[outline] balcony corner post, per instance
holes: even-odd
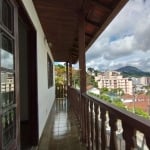
[[[69,71],[68,66],[68,62],[66,62],[66,88],[65,86],[66,90],[66,93],[65,91],[67,99],[69,98],[68,95],[68,91],[69,79],[69,73],[68,69]]]
[[[80,84],[81,100],[81,109],[84,109],[80,111],[81,113],[81,122],[80,120],[81,128],[81,136],[82,142],[85,142],[86,141],[85,132],[85,118],[84,114],[85,116],[84,110],[85,106],[84,101],[82,97],[82,93],[85,93],[86,91],[86,67],[85,62],[86,64],[85,57],[85,20],[84,13],[82,10],[79,14],[79,26],[78,31],[79,51],[79,61],[80,77]]]
[[[80,89],[81,93],[87,92],[86,91],[86,67],[85,62],[86,64],[85,57],[85,27],[84,14],[82,13],[80,13],[79,20],[79,31],[78,35],[79,41],[79,61],[80,77]]]
[[[69,82],[70,88],[72,85],[72,64],[73,63],[69,62]]]

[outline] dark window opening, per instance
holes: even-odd
[[[48,76],[48,88],[52,87],[53,85],[53,64],[48,54],[47,55],[47,62]]]
[[[11,2],[10,4],[8,0],[2,0],[2,18],[1,19],[4,26],[12,32],[13,32],[13,20],[14,16],[13,11],[14,13],[13,6],[11,4]]]

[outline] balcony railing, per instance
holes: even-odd
[[[68,86],[64,85],[58,84],[60,85],[56,85],[56,89],[55,90],[56,94],[56,98],[62,98],[66,97],[67,93],[66,95],[67,91],[67,87]]]
[[[102,100],[92,97],[87,94],[80,94],[80,92],[75,89],[71,88],[68,88],[68,98],[70,102],[70,104],[72,108],[76,114],[79,121],[80,121],[81,131],[81,136],[82,142],[84,142],[89,150],[104,150],[108,149],[113,150],[131,150],[135,149],[140,150],[146,150],[150,149],[150,121],[143,118],[132,113],[117,107]]]

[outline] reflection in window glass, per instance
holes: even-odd
[[[0,49],[1,57],[1,67],[3,67],[9,69],[13,69],[14,64],[13,61],[13,49],[12,40],[6,37],[5,35],[1,34],[2,38],[2,48]]]
[[[13,55],[10,53],[6,51],[1,49],[1,67],[3,67],[9,69],[13,69]]]
[[[1,105],[3,106],[0,106],[4,108],[14,103],[14,75],[13,73],[5,72],[1,72],[1,90],[0,88],[1,94],[0,92],[1,96]]]
[[[2,139],[3,143],[2,141],[3,150],[7,150],[8,149],[7,147],[10,143],[11,141],[15,139],[16,135],[15,132],[16,134],[16,127],[15,122],[16,120],[15,115],[16,117],[16,112],[15,108],[12,108],[12,109],[8,111],[2,115],[2,128],[3,130],[2,135]]]

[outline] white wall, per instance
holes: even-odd
[[[32,0],[22,0],[23,3],[30,18],[33,23],[34,27],[37,32],[37,68],[38,76],[37,74],[38,82],[38,102],[39,128],[39,138],[40,138],[46,122],[47,118],[52,106],[53,102],[55,98],[55,88],[54,86],[49,89],[48,90],[48,86],[47,67],[47,53],[49,54],[53,62],[53,59],[48,46],[43,30],[38,17],[33,3]]]

